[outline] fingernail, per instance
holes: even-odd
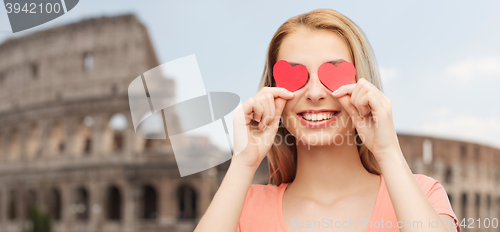
[[[263,129],[264,132],[265,130],[267,126],[267,124]]]
[[[294,95],[294,93],[290,91],[287,91],[292,95]]]
[[[332,92],[332,96],[333,95],[339,90],[336,90]]]

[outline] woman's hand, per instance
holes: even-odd
[[[233,119],[234,133],[234,155],[233,159],[241,160],[245,166],[257,169],[260,164],[269,151],[274,141],[279,125],[280,118],[287,100],[294,98],[294,94],[284,88],[276,87],[264,87],[253,97],[249,99],[244,103],[236,108],[235,114]]]
[[[360,78],[356,84],[350,84],[342,86],[336,91],[332,93],[333,97],[337,98],[352,119],[360,138],[370,151],[372,152],[379,163],[388,155],[399,154],[400,150],[399,143],[393,122],[391,102],[378,88],[364,78]]]

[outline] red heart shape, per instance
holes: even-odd
[[[295,65],[293,68],[290,63],[284,60],[280,60],[276,62],[273,68],[273,75],[275,80],[278,87],[282,87],[292,92],[296,91],[305,85],[308,79],[308,70],[302,65]]]
[[[353,64],[347,61],[341,63],[336,66],[331,63],[325,63],[320,66],[318,70],[318,77],[322,84],[332,91],[336,90],[340,87],[347,84],[351,84],[354,79],[356,74],[356,70]]]

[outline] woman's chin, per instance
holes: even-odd
[[[294,133],[294,135],[298,141],[303,145],[310,146],[339,146],[349,142],[349,140],[353,140],[353,137],[355,132],[348,130],[344,128],[324,128],[320,129],[300,128],[296,130],[299,133]],[[351,141],[352,144],[354,141]]]

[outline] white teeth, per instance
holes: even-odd
[[[303,113],[302,116],[305,120],[312,121],[317,121],[326,120],[332,118],[334,115],[334,113],[323,113],[315,114]]]

